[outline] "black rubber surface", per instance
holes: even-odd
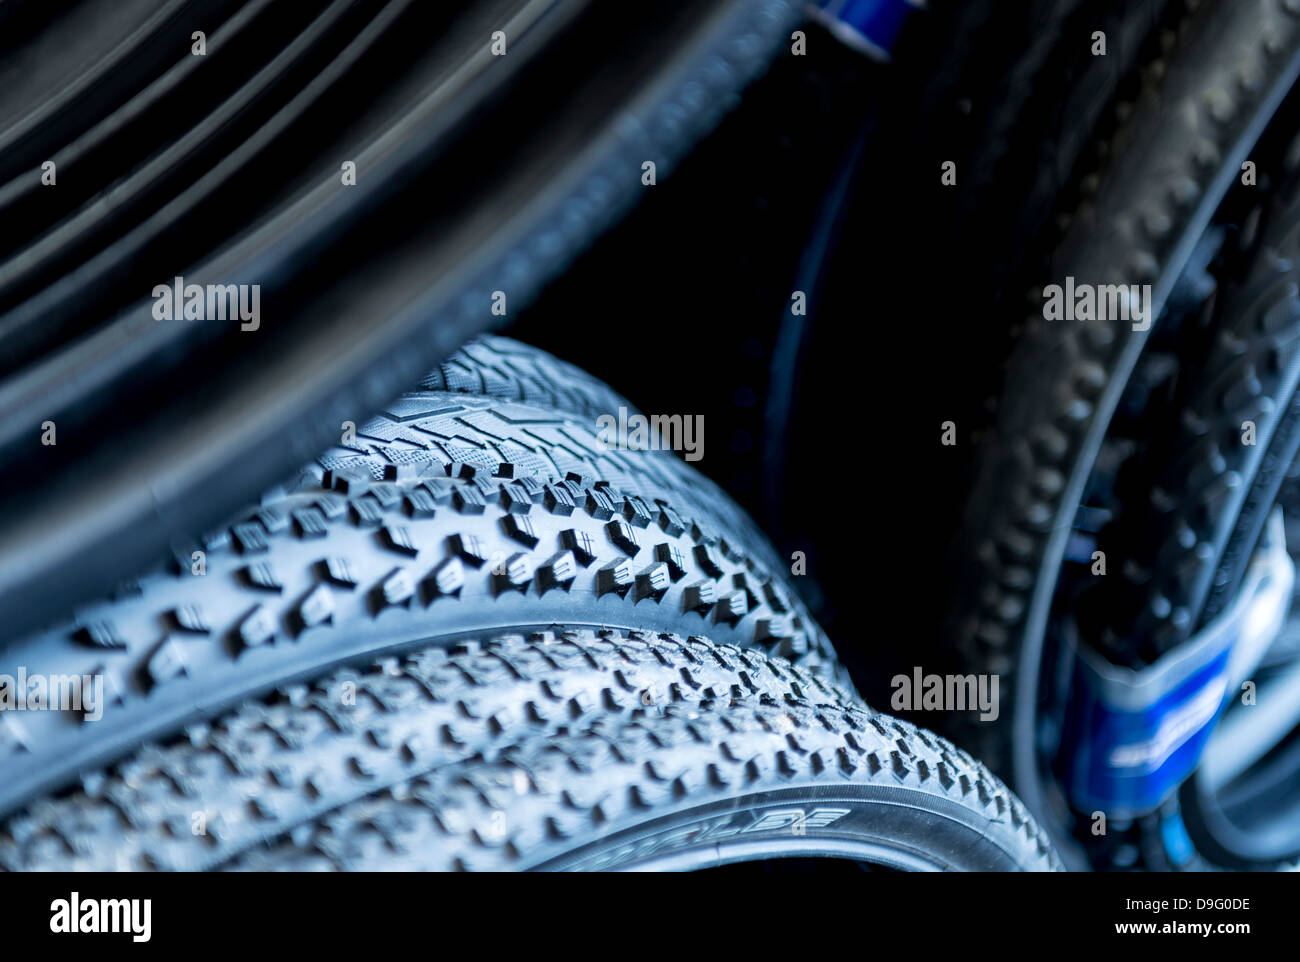
[[[994,435],[986,446],[978,481],[968,503],[962,551],[974,560],[951,627],[964,669],[1000,673],[1004,699],[1014,699],[1014,709],[992,724],[970,726],[968,744],[1000,772],[1014,769],[1017,789],[1035,811],[1045,804],[1035,772],[1037,683],[1043,640],[1066,539],[1105,429],[1147,336],[1126,322],[1045,322],[1041,299],[1037,298],[1011,363]],[[1082,180],[1082,197],[1043,284],[1073,276],[1081,283],[1151,283],[1157,314],[1224,193],[1295,78],[1300,61],[1300,30],[1293,5],[1276,0],[1198,4],[1177,30],[1163,37],[1159,54],[1142,69],[1142,92],[1117,107],[1124,120],[1109,141],[1103,168]]]
[[[16,629],[32,627],[75,600],[107,588],[120,570],[144,567],[173,536],[206,528],[320,449],[346,416],[375,411],[452,349],[493,322],[491,292],[505,290],[513,311],[641,194],[642,162],[654,160],[661,178],[760,70],[797,13],[785,0],[727,0],[668,4],[629,32],[617,6],[566,0],[490,0],[461,7],[392,0],[340,0],[332,4],[182,4],[177,19],[89,55],[64,90],[104,73],[93,119],[60,115],[43,130],[59,139],[60,179],[36,194],[16,170],[0,198],[24,229],[6,236],[15,249],[0,267],[0,330],[11,375],[0,382],[0,454],[16,472],[0,485],[0,616]],[[151,290],[178,275],[194,283],[260,285],[262,323],[251,333],[226,322],[160,322],[153,319]],[[171,57],[147,77],[106,70],[122,45]],[[197,22],[209,31],[209,60],[194,68],[190,35]],[[196,98],[209,108],[194,119],[175,113],[176,98]],[[490,33],[502,27],[510,38],[506,57],[489,54]],[[341,186],[341,161],[357,163],[356,187]],[[146,155],[130,123],[157,134]],[[42,445],[43,423],[57,425],[57,445]],[[55,110],[50,100],[15,114]]]
[[[1100,532],[1099,547],[1125,563],[1079,598],[1080,620],[1092,644],[1119,664],[1141,667],[1182,644],[1235,600],[1266,521],[1284,485],[1295,477],[1295,456],[1300,447],[1300,302],[1296,296],[1300,277],[1300,190],[1297,186],[1293,126],[1284,120],[1273,123],[1287,163],[1264,168],[1264,178],[1257,186],[1236,188],[1247,213],[1233,241],[1212,266],[1222,278],[1205,313],[1205,330],[1184,330],[1169,396],[1148,425],[1149,437],[1122,466],[1116,518]],[[1218,791],[1209,791],[1200,770],[1151,818],[1139,822],[1154,866],[1194,870],[1221,868],[1260,870],[1291,869],[1300,853],[1300,835],[1289,827],[1297,802],[1289,787],[1296,780],[1294,750],[1282,743]],[[1177,865],[1160,844],[1160,820],[1183,819],[1195,852]],[[1266,687],[1270,667],[1262,663],[1250,678]],[[1230,706],[1223,725],[1252,707]],[[1242,443],[1246,424],[1252,425],[1253,443]],[[1251,153],[1264,165],[1265,149]]]
[[[1212,326],[1201,350],[1190,344],[1168,420],[1130,469],[1125,485],[1126,501],[1116,521],[1104,530],[1099,546],[1125,563],[1085,601],[1092,631],[1102,635],[1095,640],[1117,663],[1138,667],[1173,649],[1232,602],[1295,451],[1298,426],[1286,419],[1300,374],[1300,265],[1300,203],[1293,185],[1267,206],[1261,240],[1243,277],[1233,279],[1217,297]],[[1246,423],[1254,426],[1254,444],[1242,443]]]
[[[789,585],[770,545],[725,495],[670,451],[605,450],[596,435],[595,416],[608,404],[627,404],[591,378],[543,353],[502,338],[488,338],[451,358],[425,381],[443,389],[407,393],[292,480],[194,545],[178,546],[174,563],[122,587],[115,597],[79,609],[76,619],[7,644],[0,671],[10,675],[103,675],[106,706],[101,719],[84,722],[76,711],[0,712],[0,810],[8,810],[37,791],[66,784],[76,773],[255,694],[343,663],[470,633],[562,625],[709,634],[714,641],[758,649],[843,679],[829,643]]]
[[[847,694],[784,662],[704,640],[638,632],[551,632],[419,650],[361,672],[346,671],[246,707],[168,747],[149,748],[65,798],[37,804],[0,827],[0,865],[10,869],[463,869],[696,867],[735,859],[817,854],[878,859],[893,867],[989,870],[1050,870],[1060,865],[1020,803],[968,755],[935,736],[854,705]]]

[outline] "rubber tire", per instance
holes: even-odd
[[[954,602],[949,634],[953,670],[996,673],[1014,709],[987,726],[953,718],[952,732],[1013,783],[1030,808],[1043,818],[1047,804],[1036,774],[1034,723],[1038,672],[1049,609],[1073,516],[1106,426],[1145,340],[1145,334],[1100,323],[1044,322],[1039,298],[1011,361],[993,435],[988,439],[966,509],[960,556],[967,559],[967,577]],[[1053,258],[1052,279],[1074,275],[1080,283],[1151,283],[1157,315],[1190,250],[1274,108],[1294,80],[1300,48],[1300,23],[1282,0],[1198,4],[1177,33],[1168,34],[1165,52],[1143,70],[1143,89],[1109,144],[1105,169],[1084,178],[1082,199]],[[1077,854],[1064,839],[1053,835],[1069,863]]]
[[[1293,162],[1282,186],[1255,207],[1262,222],[1249,249],[1235,253],[1245,264],[1244,276],[1226,284],[1216,297],[1213,323],[1203,350],[1183,360],[1179,392],[1150,446],[1136,464],[1129,485],[1150,495],[1124,504],[1115,522],[1103,531],[1099,548],[1127,562],[1096,587],[1096,596],[1080,598],[1094,617],[1094,630],[1107,630],[1114,639],[1141,640],[1141,651],[1114,651],[1111,659],[1134,668],[1177,647],[1218,616],[1236,596],[1266,520],[1300,450],[1300,299],[1300,183]],[[1152,865],[1183,870],[1292,870],[1300,851],[1266,852],[1249,833],[1233,825],[1197,773],[1155,815],[1141,821],[1145,853]],[[1185,824],[1192,848],[1177,863],[1162,843],[1161,822]],[[1256,425],[1256,444],[1242,444],[1243,423]],[[1230,849],[1219,836],[1234,839]]]
[[[61,316],[81,315],[138,297],[122,273],[168,254],[180,238],[204,249],[186,257],[187,274],[231,281],[257,279],[264,304],[282,304],[275,323],[260,327],[257,346],[235,325],[159,325],[143,301],[28,370],[0,390],[0,447],[15,479],[0,485],[0,617],[14,632],[30,631],[109,588],[118,570],[144,571],[178,531],[192,534],[211,526],[329,442],[341,411],[368,416],[455,347],[501,320],[490,312],[494,291],[508,289],[512,312],[527,303],[581,251],[644,196],[639,165],[653,157],[661,184],[694,143],[710,131],[787,40],[800,10],[789,0],[713,0],[676,7],[678,17],[658,16],[634,33],[610,28],[621,14],[609,4],[568,3],[514,40],[509,58],[483,58],[480,40],[469,48],[495,79],[453,93],[451,112],[435,109],[438,80],[471,79],[465,71],[419,71],[430,87],[411,91],[417,74],[405,72],[397,89],[411,93],[410,112],[376,111],[380,136],[354,139],[351,126],[342,135],[366,176],[342,190],[333,149],[319,159],[332,176],[316,179],[289,137],[290,164],[280,163],[274,122],[221,158],[227,174],[255,148],[272,174],[257,183],[275,191],[279,172],[301,174],[267,219],[252,214],[220,230],[192,210],[180,226],[175,204],[151,221],[165,231],[140,238],[150,250],[114,244],[105,254],[119,270],[88,263],[23,306],[24,314],[75,289],[85,303]],[[535,149],[518,148],[489,172],[477,147],[515,123],[535,134]],[[569,51],[605,50],[617,40],[644,53],[607,62],[598,96],[586,96],[594,67]],[[213,217],[248,195],[249,176],[223,179],[220,196],[202,190],[204,208]],[[37,444],[27,430],[48,420],[58,424],[58,445]],[[440,187],[451,170],[501,176],[467,178],[472,190]],[[309,128],[325,137],[330,111],[312,99]],[[537,74],[567,81],[549,101]],[[336,57],[326,82],[339,82],[345,63]],[[388,79],[381,60],[366,67],[377,82]],[[423,34],[406,31],[393,37],[399,45]],[[474,111],[490,102],[491,116]],[[411,10],[446,6],[416,3]]]
[[[1096,590],[1097,619],[1105,619],[1118,638],[1141,639],[1144,651],[1113,652],[1114,661],[1137,669],[1176,647],[1220,613],[1234,598],[1296,448],[1298,425],[1290,416],[1300,374],[1300,262],[1300,191],[1294,178],[1266,207],[1265,226],[1245,276],[1218,294],[1214,325],[1203,353],[1184,359],[1178,397],[1159,436],[1143,453],[1130,484],[1146,498],[1129,497],[1114,523],[1101,532],[1100,548],[1126,562]],[[1248,421],[1256,426],[1256,444],[1242,444],[1243,425]]]
[[[1018,801],[974,760],[942,739],[856,705],[847,693],[792,665],[729,646],[650,633],[574,632],[502,637],[452,650],[436,645],[359,673],[347,670],[240,711],[166,748],[149,748],[66,798],[38,804],[0,829],[0,865],[10,869],[464,869],[698,867],[734,860],[788,855],[877,856],[892,867],[988,870],[1059,868],[1043,836]]]
[[[197,545],[179,547],[174,562],[77,613],[75,620],[7,645],[0,654],[0,674],[103,675],[106,706],[101,719],[87,723],[70,711],[0,712],[0,814],[111,759],[254,695],[342,664],[469,633],[550,627],[617,627],[688,634],[707,631],[715,641],[757,648],[848,683],[828,641],[786,581],[771,546],[727,496],[670,451],[602,450],[593,414],[626,403],[592,378],[523,345],[495,337],[467,348],[429,377],[436,389],[404,394],[383,416],[361,424],[349,446],[330,450],[297,477]]]

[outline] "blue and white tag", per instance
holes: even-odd
[[[1056,770],[1074,805],[1084,811],[1102,810],[1112,816],[1132,817],[1154,810],[1196,768],[1216,720],[1284,624],[1289,611],[1295,576],[1294,566],[1284,547],[1280,513],[1271,520],[1268,542],[1253,561],[1236,603],[1225,613],[1183,645],[1140,671],[1117,667],[1071,639],[1074,667]]]

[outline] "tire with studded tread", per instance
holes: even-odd
[[[1049,871],[1061,868],[1049,844],[1022,805],[978,763],[939,737],[858,706],[787,702],[671,704],[661,712],[598,720],[585,730],[523,737],[489,761],[476,759],[439,769],[394,790],[349,805],[300,836],[252,853],[231,867],[247,870],[549,870],[698,869],[736,861],[797,855],[851,858],[905,870]]]
[[[1216,295],[1211,323],[1180,366],[1179,386],[1156,427],[1155,441],[1135,457],[1124,485],[1120,506],[1116,519],[1100,533],[1099,547],[1125,564],[1079,599],[1081,624],[1087,625],[1090,642],[1116,663],[1133,667],[1147,664],[1178,647],[1221,614],[1235,598],[1262,531],[1285,483],[1294,483],[1294,466],[1300,440],[1300,183],[1294,158],[1281,173],[1281,184],[1254,203],[1230,263],[1240,266],[1241,276],[1227,279]],[[1144,857],[1153,869],[1293,871],[1300,853],[1266,830],[1234,828],[1197,771],[1155,812],[1138,821]],[[1186,826],[1191,845],[1172,853],[1163,842],[1162,824],[1177,820]],[[1258,773],[1244,777],[1266,795],[1269,781]],[[1252,424],[1255,444],[1242,444],[1245,424]],[[1236,841],[1231,848],[1218,836],[1226,829]],[[1250,850],[1255,839],[1270,840]]]
[[[1279,487],[1292,462],[1300,434],[1294,406],[1300,362],[1300,189],[1293,176],[1291,185],[1269,205],[1259,248],[1253,253],[1247,274],[1217,296],[1216,323],[1202,354],[1188,360],[1170,422],[1144,455],[1145,464],[1130,483],[1148,494],[1123,506],[1116,522],[1103,531],[1099,546],[1126,562],[1088,598],[1113,641],[1097,640],[1116,662],[1138,668],[1176,647],[1220,612],[1234,596]],[[1254,444],[1241,443],[1245,424],[1254,426]],[[1120,649],[1120,639],[1141,643],[1139,650]]]
[[[34,804],[0,825],[0,866],[10,869],[460,869],[698,867],[736,859],[800,854],[879,859],[896,868],[1049,870],[1059,866],[1045,838],[1017,800],[971,757],[938,737],[859,706],[847,692],[783,660],[705,640],[649,633],[570,631],[505,636],[419,650],[250,703],[212,725],[195,726],[170,745],[146,748],[107,772],[88,776],[81,790]]]
[[[468,347],[430,377],[435,388],[406,394],[288,483],[196,545],[180,547],[172,563],[122,587],[116,596],[80,609],[72,621],[12,642],[0,650],[0,673],[101,677],[104,717],[86,722],[74,711],[0,712],[0,813],[154,739],[211,716],[248,697],[353,662],[467,634],[541,628],[619,628],[708,635],[716,641],[762,650],[848,683],[826,638],[782,575],[771,546],[727,496],[671,452],[608,449],[597,439],[593,413],[620,399],[598,382],[542,353],[499,337]]]
[[[513,400],[580,417],[592,421],[604,414],[617,414],[620,405],[634,411],[630,403],[602,382],[579,368],[537,348],[504,336],[486,335],[466,344],[419,381],[418,390],[435,393],[458,393]]]
[[[1013,784],[1032,810],[1042,813],[1046,806],[1035,772],[1034,696],[1045,628],[1073,514],[1120,393],[1144,345],[1146,333],[1131,330],[1129,323],[1043,321],[1040,298],[1010,362],[998,415],[967,504],[962,554],[971,560],[969,579],[954,599],[950,636],[954,639],[955,669],[1000,674],[1003,696],[1015,707],[994,724],[969,726],[954,719],[954,733]],[[1269,118],[1293,83],[1300,60],[1300,6],[1289,0],[1196,3],[1178,28],[1165,34],[1158,59],[1142,68],[1142,93],[1121,107],[1124,119],[1107,146],[1104,168],[1082,179],[1083,199],[1072,215],[1052,262],[1051,283],[1073,275],[1079,284],[1150,283],[1157,315],[1191,249]]]

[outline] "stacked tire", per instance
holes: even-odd
[[[1046,869],[1058,863],[1021,803],[969,756],[936,736],[873,712],[857,700],[825,637],[785,577],[785,563],[727,496],[670,452],[617,449],[598,435],[597,418],[632,406],[602,384],[548,355],[501,337],[472,343],[370,421],[340,424],[340,444],[221,528],[193,544],[178,544],[170,561],[60,624],[5,646],[0,673],[83,678],[96,703],[79,711],[0,712],[0,866],[11,869],[416,868],[443,869],[693,867],[782,856],[830,856],[897,868]]]

